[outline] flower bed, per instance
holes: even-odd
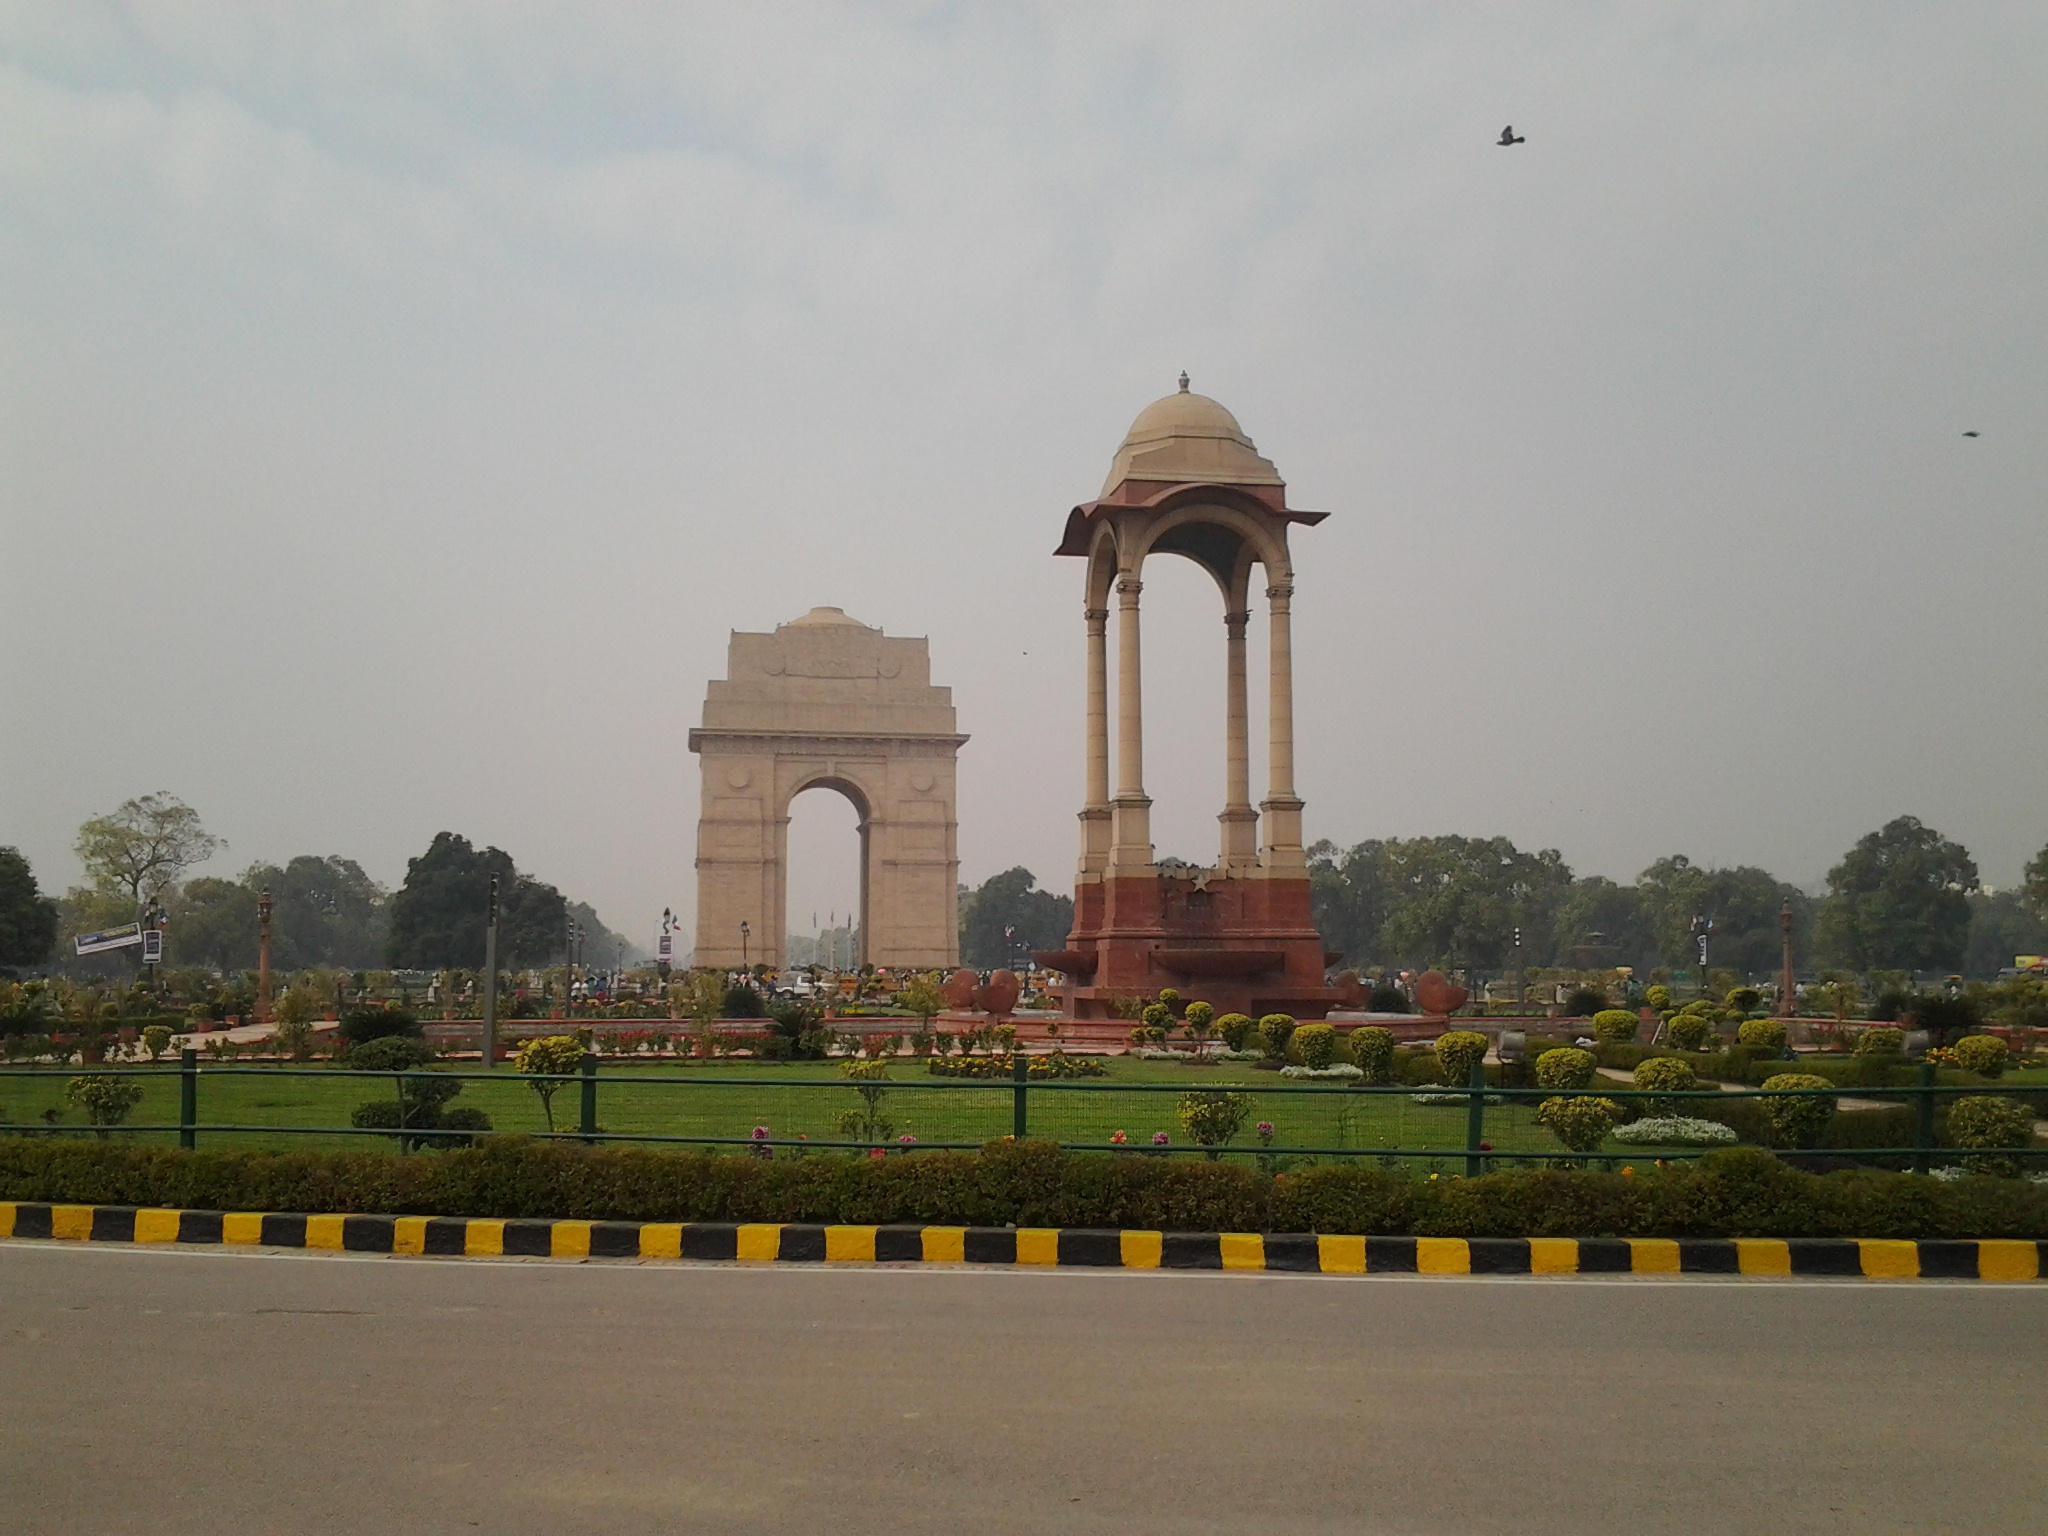
[[[961,1078],[1006,1079],[1014,1076],[1013,1056],[1007,1056],[928,1057],[927,1068],[930,1075]],[[1070,1057],[1059,1051],[1052,1054],[1028,1057],[1027,1080],[1064,1079],[1108,1076],[1108,1069],[1102,1062],[1089,1058]]]
[[[1365,1075],[1364,1070],[1354,1065],[1341,1063],[1323,1068],[1292,1065],[1281,1068],[1280,1072],[1283,1077],[1297,1079],[1361,1081]]]
[[[1738,1138],[1733,1129],[1719,1122],[1680,1116],[1643,1118],[1617,1127],[1611,1133],[1612,1140],[1626,1146],[1705,1146],[1734,1144]]]

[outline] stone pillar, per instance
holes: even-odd
[[[1261,862],[1269,868],[1282,869],[1306,867],[1301,834],[1302,801],[1296,796],[1294,784],[1290,606],[1292,585],[1282,580],[1267,587],[1270,610],[1269,663],[1269,791],[1263,804],[1265,840]]]
[[[1225,613],[1227,648],[1226,698],[1226,804],[1219,818],[1222,828],[1220,864],[1226,870],[1251,868],[1258,863],[1257,814],[1249,801],[1249,767],[1246,640],[1249,611]]]
[[[1109,859],[1111,825],[1109,765],[1106,609],[1084,609],[1087,631],[1087,715],[1086,798],[1080,817],[1083,826],[1080,871],[1083,876],[1100,876]]]
[[[1118,659],[1119,679],[1118,790],[1114,804],[1112,864],[1134,869],[1150,867],[1152,861],[1149,828],[1149,800],[1144,793],[1143,774],[1140,620],[1139,607],[1142,582],[1136,575],[1123,575],[1116,582],[1119,605]]]

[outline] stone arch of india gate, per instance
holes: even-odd
[[[1318,524],[1329,514],[1289,508],[1283,479],[1221,403],[1189,391],[1185,374],[1178,390],[1142,410],[1116,453],[1100,497],[1072,509],[1057,554],[1082,559],[1087,637],[1085,791],[1073,929],[1064,948],[1034,957],[1069,977],[1062,1001],[1070,1018],[1108,1017],[1110,998],[1174,987],[1226,1011],[1314,1018],[1363,1001],[1354,973],[1325,978],[1341,957],[1327,953],[1314,924],[1293,767],[1290,528]],[[790,799],[821,784],[847,794],[861,818],[863,961],[890,967],[944,967],[957,963],[955,757],[960,744],[949,690],[930,685],[927,641],[884,636],[835,609],[819,609],[768,634],[733,634],[727,679],[711,683],[701,726],[689,739],[703,766],[696,964],[739,965],[742,921],[756,938],[746,958],[780,965],[786,929],[786,839]],[[1141,659],[1143,567],[1152,554],[1190,558],[1216,580],[1226,641],[1226,788],[1215,864],[1197,868],[1156,863],[1145,790]],[[1264,795],[1253,805],[1245,648],[1255,596],[1263,596],[1269,673]],[[1117,680],[1110,686],[1111,611]]]

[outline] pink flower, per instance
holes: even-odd
[[[905,1134],[898,1138],[899,1144],[906,1146],[916,1144],[917,1138],[911,1134]]]
[[[1263,1140],[1270,1140],[1274,1134],[1274,1126],[1272,1122],[1260,1121],[1256,1127],[1256,1134]]]
[[[1159,1146],[1170,1145],[1170,1138],[1167,1132],[1159,1131],[1154,1133],[1152,1140],[1154,1145]]]

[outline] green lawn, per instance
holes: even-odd
[[[1150,1145],[1155,1132],[1165,1130],[1177,1146],[1188,1142],[1175,1117],[1177,1094],[1142,1087],[1233,1088],[1252,1093],[1253,1107],[1236,1147],[1254,1148],[1256,1122],[1270,1120],[1279,1146],[1363,1149],[1394,1147],[1462,1152],[1466,1139],[1466,1106],[1420,1106],[1403,1094],[1367,1094],[1317,1085],[1304,1091],[1242,1064],[1195,1067],[1111,1057],[1108,1078],[1030,1087],[1029,1133],[1066,1142],[1105,1143],[1121,1130],[1133,1145]],[[600,1071],[597,1122],[608,1133],[746,1138],[756,1125],[766,1125],[774,1139],[840,1140],[834,1120],[862,1101],[832,1063],[765,1064],[752,1062],[607,1064]],[[368,1099],[393,1096],[389,1080],[347,1076],[321,1067],[301,1076],[260,1066],[202,1068],[199,1087],[200,1146],[395,1149],[390,1138],[355,1135],[286,1135],[258,1130],[203,1130],[207,1125],[347,1127],[350,1108]],[[909,1059],[895,1064],[880,1109],[895,1136],[912,1134],[920,1141],[978,1143],[1012,1131],[1012,1086],[931,1078]],[[84,1115],[63,1098],[70,1072],[54,1068],[0,1078],[0,1127],[42,1128],[47,1109],[63,1109],[60,1126],[81,1127]],[[455,1104],[484,1110],[498,1131],[545,1131],[541,1099],[524,1080],[507,1068],[489,1081],[468,1080]],[[1498,1154],[1558,1155],[1562,1150],[1527,1106],[1488,1105],[1484,1137]],[[146,1094],[127,1119],[135,1127],[176,1125],[179,1087],[176,1069],[137,1070]],[[580,1084],[564,1084],[553,1103],[557,1128],[576,1128]],[[153,1142],[175,1142],[175,1130],[120,1133]],[[1631,1148],[1631,1155],[1644,1161],[1655,1154]]]

